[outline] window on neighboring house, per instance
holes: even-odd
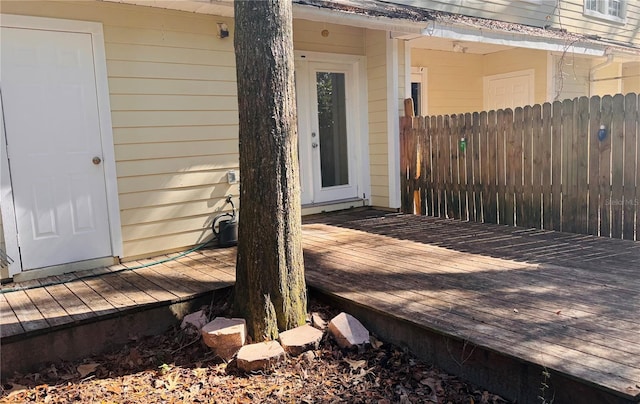
[[[585,0],[585,14],[596,17],[604,18],[620,22],[625,21],[623,0]]]

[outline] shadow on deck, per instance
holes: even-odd
[[[537,230],[486,225],[365,210],[306,218],[303,230],[307,282],[312,291],[360,318],[372,331],[384,339],[405,346],[423,358],[519,403],[538,402],[544,370],[550,373],[548,396],[557,402],[640,402],[640,343],[640,281],[636,275],[640,266],[640,243]],[[131,335],[160,332],[188,312],[211,299],[211,293],[230,287],[234,282],[235,249],[200,251],[158,266],[144,267],[149,261],[126,264],[143,268],[78,280],[75,276],[57,277],[58,285],[0,294],[2,313],[2,374],[59,357],[69,359],[85,355],[78,346],[91,353],[108,342],[122,343]]]

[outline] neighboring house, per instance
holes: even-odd
[[[28,278],[182,250],[210,239],[210,220],[223,209],[226,194],[238,195],[238,134],[232,4],[227,1],[4,1],[0,2],[2,119],[0,247],[15,260],[1,277]],[[640,7],[633,2],[601,1],[411,1],[379,2],[359,0],[323,1],[295,0],[294,31],[303,213],[367,205],[395,209],[399,207],[398,123],[403,99],[413,94],[422,114],[456,113],[541,102],[584,95],[640,91],[639,21]]]

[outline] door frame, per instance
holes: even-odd
[[[356,190],[356,197],[364,199],[370,198],[371,192],[369,169],[368,103],[367,95],[366,66],[366,57],[362,56],[308,51],[295,51],[296,76],[303,75],[309,76],[310,72],[309,63],[327,64],[327,66],[339,64],[349,64],[353,81],[351,91],[351,110],[347,110],[350,119],[348,123],[348,130],[352,131],[350,136],[354,143],[351,148],[350,162],[353,166],[353,174],[349,172],[349,177],[353,179]],[[300,147],[300,143],[304,144],[299,132],[311,133],[312,125],[311,109],[309,107],[311,100],[310,82],[309,85],[296,86],[298,90],[297,94],[299,149],[300,158],[311,162],[311,147]],[[300,163],[300,177],[303,185],[314,184],[314,173]],[[318,203],[329,203],[333,201],[302,201],[303,205],[312,205]]]
[[[69,32],[90,34],[92,45],[98,111],[107,200],[107,210],[111,243],[111,254],[115,257],[122,256],[123,248],[117,184],[115,156],[107,75],[106,55],[104,45],[103,23],[5,14],[1,14],[0,27]],[[7,252],[15,261],[9,265],[9,277],[22,272],[22,265],[19,252],[14,202],[6,148],[7,144],[4,125],[4,113],[0,99],[0,130],[1,134],[0,143],[0,167],[2,174],[0,178],[2,224]]]

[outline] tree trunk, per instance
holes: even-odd
[[[294,86],[294,62],[292,32],[292,2],[288,0],[235,1],[235,46],[238,87],[239,127],[239,151],[241,182],[238,248],[234,305],[239,314],[247,320],[249,334],[257,341],[276,339],[279,332],[305,324],[307,300],[301,239],[301,217],[296,110]]]

